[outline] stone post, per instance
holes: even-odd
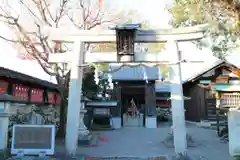
[[[79,139],[82,139],[83,137],[88,135],[89,133],[89,132],[86,126],[85,126],[83,118],[84,118],[84,114],[86,113],[85,107],[85,103],[83,101],[81,104],[80,114],[79,123],[79,127],[78,131],[79,135]]]
[[[239,141],[240,129],[240,110],[236,109],[230,109],[228,113],[228,123],[229,139],[229,150],[230,154],[232,157],[236,156],[240,156],[240,145]]]
[[[4,150],[7,149],[8,139],[8,129],[9,121],[9,117],[7,113],[0,113],[0,129],[1,127],[0,132],[0,150]]]
[[[0,114],[0,150],[4,150],[7,149],[8,141],[8,132],[9,120],[9,116],[8,109],[10,108],[8,108],[10,104],[6,102],[0,102],[1,109]]]

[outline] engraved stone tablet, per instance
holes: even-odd
[[[12,139],[11,152],[12,154],[16,154],[20,152],[24,152],[25,155],[29,155],[27,154],[33,155],[37,155],[41,153],[46,153],[44,154],[50,155],[54,154],[55,138],[55,126],[53,125],[14,125],[13,128],[13,135]]]

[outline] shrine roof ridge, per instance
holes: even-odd
[[[189,78],[185,81],[184,80],[183,84],[190,82],[193,82],[197,80],[202,76],[208,72],[212,70],[222,66],[224,65],[229,66],[235,68],[239,68],[230,62],[226,60],[218,60],[214,62],[209,65],[204,67],[201,71],[195,74]]]

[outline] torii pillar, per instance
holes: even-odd
[[[187,150],[186,130],[185,121],[184,97],[183,94],[182,81],[181,68],[180,61],[181,61],[179,53],[178,45],[177,41],[171,40],[170,39],[167,43],[167,50],[171,56],[171,61],[174,62],[180,62],[175,64],[170,65],[169,78],[171,82],[171,88],[170,86],[171,96],[172,117],[172,122],[173,122],[172,126],[173,132],[173,141],[175,153],[185,155]]]
[[[71,69],[70,78],[69,91],[68,102],[67,119],[65,143],[67,151],[69,155],[73,155],[75,154],[78,143],[78,132],[79,126],[80,112],[81,106],[82,88],[83,70],[83,66],[79,66],[84,63],[83,62],[84,58],[84,45],[85,44],[80,41],[74,41],[74,50],[71,62]]]
[[[61,40],[74,42],[74,53],[54,54],[49,55],[51,62],[66,62],[67,58],[71,63],[71,72],[69,93],[68,106],[66,139],[66,147],[68,154],[73,155],[76,153],[78,137],[78,129],[80,112],[80,108],[82,84],[82,68],[84,57],[84,42],[96,42],[100,43],[105,42],[116,42],[116,35],[115,31],[103,31],[99,32],[79,30],[75,31],[68,31],[74,33],[69,33],[66,35],[66,29],[58,29],[54,28],[53,30],[47,31],[49,37],[53,40],[57,41]],[[183,99],[182,86],[180,72],[179,57],[178,53],[179,53],[178,47],[177,45],[178,41],[188,41],[195,40],[203,38],[203,33],[208,27],[208,25],[202,25],[200,26],[190,27],[178,29],[162,30],[157,30],[142,31],[140,30],[136,32],[135,42],[149,43],[150,42],[169,42],[169,54],[173,57],[171,66],[170,75],[171,79],[173,82],[171,89],[172,95],[171,99],[172,103],[173,124],[174,140],[175,154],[185,154],[187,149],[186,140],[186,134]],[[106,58],[105,62],[111,63]],[[102,61],[96,61],[97,64]],[[157,62],[150,62],[153,63],[159,63]]]

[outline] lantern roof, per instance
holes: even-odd
[[[141,28],[141,24],[140,23],[138,24],[122,24],[114,26],[109,26],[109,29],[113,30],[126,29],[140,29]]]

